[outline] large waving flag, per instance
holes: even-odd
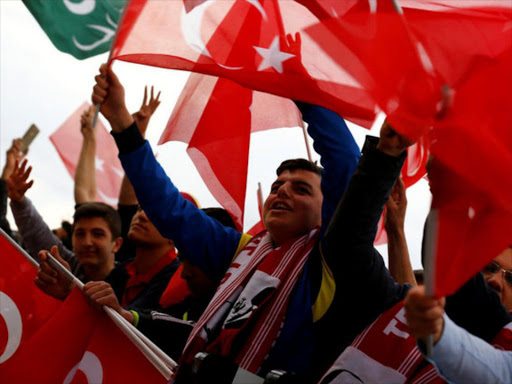
[[[83,383],[114,384],[122,382],[135,382],[166,383],[167,381],[140,352],[105,315],[88,304],[80,291],[75,289],[56,313],[29,341],[25,343],[13,360],[7,367],[0,366],[0,376],[2,382],[15,384],[38,383],[44,384],[65,383]]]
[[[118,151],[113,139],[101,121],[98,119],[96,127],[96,156],[95,160],[97,192],[97,200],[102,201],[113,206],[117,204],[119,193],[124,172],[117,156]],[[91,106],[87,103],[83,103],[49,138],[56,149],[70,175],[74,179],[76,169],[82,144],[83,138],[80,132],[80,117],[83,112]]]
[[[247,89],[227,79],[192,73],[174,109],[166,128],[161,137],[159,144],[173,140],[181,141],[189,144],[187,151],[208,188],[216,199],[232,216],[239,230],[243,230],[243,224],[249,155],[250,133],[267,129],[286,127],[297,127],[303,124],[299,111],[291,100]]]
[[[341,66],[357,79],[374,98],[397,130],[407,136],[417,138],[427,133],[431,152],[443,174],[451,176],[432,181],[433,207],[438,209],[439,233],[436,255],[436,295],[448,294],[509,245],[512,228],[512,119],[510,112],[512,101],[512,40],[512,4],[508,2],[478,2],[459,2],[472,5],[465,8],[448,1],[447,6],[407,8],[402,16],[392,9],[372,12],[350,9],[341,17],[327,17],[306,31]],[[458,184],[446,184],[450,180],[459,180]]]
[[[286,33],[294,34],[318,19],[297,2],[266,0],[216,1],[179,0],[163,2],[141,0],[132,0],[128,5],[112,51],[112,58],[141,64],[192,71],[231,79],[248,88],[270,93],[289,98],[326,106],[354,123],[368,127],[372,125],[375,115],[375,104],[373,100],[357,81],[338,66],[313,40],[304,35],[301,51],[286,49]]]
[[[83,59],[109,51],[114,37],[120,15],[127,0],[84,0],[80,1],[66,0],[58,1],[36,0],[22,0],[25,5],[35,18],[57,49],[70,54],[79,59]]]
[[[5,367],[9,366],[16,357],[22,345],[45,324],[59,306],[60,302],[42,293],[33,283],[37,270],[8,239],[7,235],[0,229],[0,323],[0,382],[10,382],[2,379]]]

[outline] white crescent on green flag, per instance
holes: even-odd
[[[84,59],[110,50],[112,40],[115,35],[117,24],[126,0],[23,0],[23,2],[38,22],[57,49],[70,54],[78,59]]]

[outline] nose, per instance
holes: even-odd
[[[146,214],[143,210],[139,210],[137,214],[138,218],[138,220],[148,222],[149,220]]]
[[[287,182],[286,182],[279,186],[277,193],[277,196],[280,197],[288,197],[290,196],[290,192],[289,187],[290,189],[290,184]]]
[[[501,292],[503,289],[503,273],[500,269],[497,273],[486,278],[486,280],[489,286],[493,289],[498,292]]]
[[[84,234],[83,239],[83,243],[86,245],[92,245],[93,243],[92,239],[93,239],[92,235],[88,232]]]

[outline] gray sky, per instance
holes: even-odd
[[[41,132],[31,146],[28,157],[30,163],[33,167],[32,176],[35,185],[26,193],[51,227],[57,227],[62,219],[70,220],[74,211],[73,182],[49,139],[50,135],[85,101],[89,101],[95,76],[100,65],[107,60],[108,53],[81,61],[56,49],[20,0],[0,0],[0,166],[5,165],[5,153],[14,138],[21,137],[31,123],[36,123]],[[202,207],[219,206],[204,185],[185,151],[186,147],[183,143],[170,143],[157,147],[157,142],[165,126],[188,75],[184,72],[147,67],[128,63],[116,62],[113,67],[125,87],[128,107],[134,111],[138,109],[142,100],[144,85],[153,85],[162,92],[162,102],[151,121],[147,135],[165,170],[180,190],[189,192],[197,197]],[[274,169],[286,158],[307,156],[301,129],[290,128],[257,133],[252,135],[246,207],[245,222],[247,229],[258,220],[256,196],[257,183],[261,181],[265,197],[268,193],[270,185],[274,179]],[[420,249],[423,224],[430,202],[430,195],[426,181],[422,180],[408,190],[408,210],[406,220],[406,230],[413,268],[420,268]],[[351,130],[361,147],[367,130],[351,125]],[[378,247],[382,254],[387,255],[386,247]],[[374,127],[370,134],[378,135],[378,127]],[[81,134],[77,126],[77,138]],[[14,221],[8,213],[12,226]]]

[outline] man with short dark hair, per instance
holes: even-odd
[[[363,302],[355,303],[348,297],[356,288],[338,290],[336,275],[342,270],[349,275],[357,262],[354,257],[346,258],[339,251],[323,250],[322,236],[357,164],[360,153],[344,122],[337,114],[320,107],[298,103],[324,167],[321,177],[310,165],[281,169],[264,205],[263,214],[266,231],[253,238],[224,227],[184,201],[155,159],[149,145],[140,135],[135,124],[124,103],[124,89],[113,72],[104,65],[94,87],[93,102],[102,104],[101,111],[110,123],[120,152],[120,159],[141,204],[162,234],[174,239],[178,248],[185,251],[210,279],[222,279],[218,290],[192,332],[184,351],[178,374],[179,380],[187,381],[187,371],[197,352],[207,352],[230,360],[243,368],[263,376],[272,369],[280,369],[299,374],[309,382],[323,372],[327,366],[352,339],[384,309],[403,296],[404,290],[383,278],[385,286],[370,304]],[[393,173],[397,176],[404,159],[405,143],[386,130],[379,143],[373,145],[374,159],[393,163]],[[334,344],[328,339],[330,330],[339,322],[345,325],[343,337]],[[380,276],[385,267],[383,262],[369,268],[372,276]],[[354,308],[345,306],[346,301],[355,304]],[[334,229],[330,237],[335,239],[338,232]]]

